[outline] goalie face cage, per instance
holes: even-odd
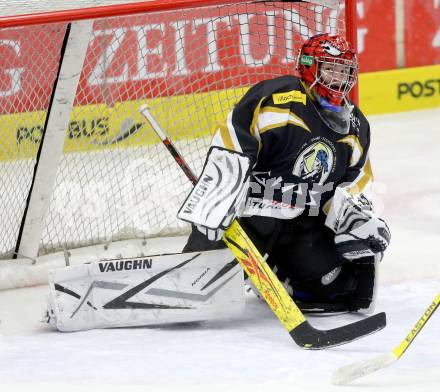
[[[0,258],[28,257],[32,258],[57,251],[130,239],[162,236],[188,232],[190,227],[176,219],[176,213],[191,186],[138,111],[140,105],[146,103],[194,170],[199,174],[213,133],[248,87],[262,80],[293,73],[296,56],[303,40],[322,31],[344,34],[352,28],[349,13],[354,10],[350,1],[280,2],[215,2],[179,0],[174,3],[160,1],[99,8],[86,12],[82,10],[0,19]],[[96,19],[83,20],[86,15],[97,15]]]

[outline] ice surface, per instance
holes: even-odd
[[[0,292],[0,391],[184,391],[290,391],[294,392],[361,391],[430,391],[440,391],[440,311],[434,314],[405,355],[390,367],[360,379],[347,386],[339,387],[331,385],[331,373],[338,367],[390,351],[403,339],[440,289],[440,265],[437,248],[440,237],[440,177],[437,163],[440,152],[440,109],[370,117],[373,138],[371,156],[384,216],[392,229],[392,243],[382,264],[377,311],[387,311],[388,325],[383,331],[347,345],[323,351],[307,351],[299,349],[267,308],[252,295],[248,294],[246,311],[235,319],[169,327],[99,330],[76,333],[56,333],[38,321],[45,301],[46,286]],[[327,318],[310,318],[311,323],[318,328],[328,328],[357,320],[356,314]]]

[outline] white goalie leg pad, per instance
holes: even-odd
[[[241,153],[217,147],[212,147],[209,152],[202,172],[196,184],[179,210],[177,217],[184,221],[213,230],[220,229],[226,229],[231,224],[234,217],[242,202],[246,195],[249,184],[249,178],[251,166],[250,158]]]
[[[46,320],[59,331],[78,331],[99,328],[141,326],[200,321],[230,317],[242,311],[245,303],[244,297],[243,271],[228,248],[212,251],[177,254],[105,261],[67,267],[50,271],[49,276],[49,294]]]

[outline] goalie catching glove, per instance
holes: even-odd
[[[211,147],[208,153],[203,170],[197,182],[181,207],[177,215],[179,219],[193,224],[212,241],[219,241],[222,237],[223,233],[231,224],[245,201],[249,185],[251,165],[250,159],[244,154],[218,147]]]
[[[388,246],[391,238],[391,235],[388,227],[384,220],[374,215],[371,202],[363,194],[354,196],[350,194],[342,188],[338,187],[335,192],[331,208],[326,220],[326,225],[335,232],[335,240],[336,246],[340,254],[347,259],[351,260],[383,253]]]

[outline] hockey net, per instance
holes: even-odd
[[[72,10],[63,14],[42,5],[37,14],[21,18],[17,15],[0,18],[0,259],[30,258],[83,247],[113,244],[119,241],[186,234],[190,228],[176,219],[176,212],[191,186],[138,111],[140,104],[148,103],[154,116],[171,137],[196,173],[202,168],[204,157],[217,124],[222,121],[249,86],[261,80],[295,72],[295,59],[302,40],[321,32],[345,33],[347,24],[344,0],[297,2],[176,1],[175,6],[168,1],[166,10],[161,1],[138,2],[120,7],[115,0],[112,7],[97,8],[87,14],[97,16],[92,20],[83,20],[85,11],[73,7],[87,6],[87,1],[70,2]],[[62,8],[69,9],[69,2],[62,1]]]

